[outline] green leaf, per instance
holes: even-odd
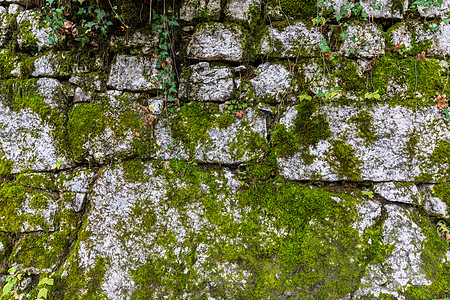
[[[356,42],[356,36],[352,36],[351,38],[350,36],[350,40],[352,40],[355,44]]]
[[[443,19],[443,22],[448,25],[450,22],[450,18],[446,18],[448,19]]]
[[[12,283],[7,283],[3,288],[3,295],[7,295],[12,289],[14,284]]]
[[[342,40],[344,40],[350,35],[347,33],[341,33],[340,36]]]
[[[443,112],[445,115],[447,120],[450,120],[450,114],[447,108],[443,110]]]
[[[47,299],[48,289],[46,288],[41,288],[39,291],[38,296],[36,297],[40,298]]]
[[[11,267],[8,271],[9,274],[15,274],[17,270],[15,267]]]

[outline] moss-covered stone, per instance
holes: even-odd
[[[319,141],[325,140],[331,136],[331,133],[328,122],[323,114],[317,113],[317,104],[310,102],[303,102],[295,107],[298,113],[294,121],[294,125],[292,129],[288,130],[284,124],[277,125],[273,133],[272,141],[275,153],[283,157],[290,156],[296,152],[306,151],[309,146],[316,146]]]
[[[356,181],[361,180],[361,170],[360,168],[362,163],[355,155],[356,150],[352,146],[347,144],[341,140],[334,140],[331,147],[330,152],[329,164],[341,178]]]
[[[373,143],[376,137],[375,136],[374,128],[372,123],[373,117],[369,112],[365,110],[361,110],[357,115],[355,115],[349,119],[349,122],[355,124],[358,130],[358,134],[364,141],[365,145],[369,146]]]

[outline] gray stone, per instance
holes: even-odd
[[[107,86],[112,89],[124,91],[155,91],[161,88],[160,80],[156,77],[160,74],[160,71],[156,69],[157,62],[157,58],[142,57],[123,55],[118,55],[115,60],[112,66]]]
[[[324,38],[317,28],[308,29],[302,22],[298,22],[285,28],[281,31],[275,28],[271,27],[268,28],[268,32],[262,37],[259,53],[265,55],[290,58],[301,57],[318,56],[320,52],[319,44]]]
[[[365,276],[361,279],[361,287],[354,293],[354,299],[366,299],[370,296],[378,298],[382,293],[394,296],[398,299],[405,299],[397,290],[405,289],[409,286],[426,286],[432,284],[421,267],[422,263],[421,252],[425,238],[420,228],[410,218],[411,210],[394,205],[385,205],[387,217],[382,227],[383,233],[382,245],[392,245],[393,249],[382,264],[372,264],[368,265]]]
[[[443,18],[441,19],[448,18],[450,15],[450,1],[448,0],[443,0],[441,5],[434,5],[434,3],[431,3],[430,7],[419,5],[417,6],[421,17],[430,18]],[[436,4],[438,4],[438,2],[434,1]]]
[[[203,17],[209,18],[213,20],[219,20],[220,16],[221,4],[220,0],[185,0],[182,5],[180,9],[180,20],[191,22],[194,18]]]
[[[27,232],[43,230],[47,231],[51,231],[55,229],[55,225],[54,223],[58,208],[58,204],[51,194],[43,192],[38,192],[24,191],[23,196],[18,192],[14,193],[15,199],[9,204],[5,204],[0,210],[1,212],[4,208],[8,210],[13,210],[13,213],[9,212],[8,215],[4,213],[0,214],[0,231],[7,232]],[[13,222],[9,219],[7,218],[13,218]]]
[[[262,99],[270,99],[279,102],[289,94],[289,93],[294,91],[293,74],[282,65],[266,63],[259,66],[255,71],[256,77],[250,80],[250,82],[255,91],[256,96]]]
[[[8,14],[15,14],[25,10],[25,8],[17,4],[10,4],[8,8]]]
[[[392,182],[384,182],[382,183],[378,183],[374,184],[374,192],[378,194],[382,197],[389,201],[394,202],[398,202],[410,204],[414,204],[421,205],[423,202],[423,197],[415,184],[402,183]]]
[[[422,184],[419,186],[421,190],[425,195],[425,202],[424,200],[423,208],[430,214],[435,215],[439,215],[439,217],[441,217],[448,218],[449,216],[446,203],[441,200],[440,198],[436,197],[433,196],[433,189],[435,185],[433,184]]]
[[[98,91],[102,91],[102,82],[98,74],[76,74],[78,75],[74,75],[69,78],[69,82],[74,84],[82,88],[87,89]]]
[[[16,19],[18,28],[17,41],[20,49],[35,49],[39,47],[46,47],[50,48],[54,46],[49,44],[49,38],[52,33],[52,29],[44,23],[40,22],[40,16],[39,12],[30,10],[26,10],[18,14]]]
[[[160,115],[164,110],[164,104],[165,100],[162,98],[153,98],[148,100],[148,104],[147,108],[155,115]]]
[[[367,24],[365,23],[361,25],[350,25],[346,32],[349,36],[345,39],[344,43],[340,49],[339,54],[346,56],[358,56],[362,57],[371,58],[378,55],[383,55],[385,52],[385,40],[384,33],[375,25],[371,23]],[[354,39],[355,41],[351,40]]]
[[[0,6],[0,15],[5,14],[8,12],[6,8],[2,6]]]
[[[266,141],[266,120],[260,116],[253,109],[249,108],[244,110],[242,119],[236,119],[230,126],[223,128],[213,127],[207,131],[208,139],[205,141],[192,141],[195,145],[193,152],[190,152],[189,145],[185,145],[180,142],[175,142],[170,128],[165,122],[158,122],[155,131],[156,142],[158,149],[156,153],[157,158],[167,160],[176,157],[186,160],[192,159],[204,163],[239,164],[254,158],[261,158],[264,154],[263,149],[251,149],[249,145],[255,142],[255,139]],[[218,117],[219,115],[213,116]]]
[[[339,140],[353,148],[354,161],[353,170],[347,170],[354,175],[351,180],[391,181],[402,181],[413,182],[423,174],[431,174],[430,182],[447,179],[446,163],[432,163],[431,156],[441,141],[449,140],[450,132],[443,117],[437,108],[431,107],[414,110],[399,106],[392,107],[379,105],[367,110],[373,118],[371,122],[374,138],[370,141],[364,140],[356,124],[351,122],[351,118],[359,113],[359,109],[352,107],[342,107],[322,108],[319,112],[324,114],[329,123],[332,134],[331,138],[317,142],[316,146],[312,145],[306,148],[314,158],[312,163],[305,162],[300,153],[296,153],[292,157],[278,158],[281,175],[293,180],[310,180],[318,177],[323,180],[330,181],[346,179],[351,179],[339,171],[340,164],[333,155],[333,141]],[[290,129],[294,124],[294,120],[297,115],[297,111],[293,106],[280,118],[280,122]],[[421,137],[415,146],[415,155],[411,156],[406,147],[414,131]]]
[[[206,60],[206,61],[221,60],[236,62],[241,62],[244,58],[244,48],[245,36],[240,26],[230,24],[210,23],[200,25],[197,27],[192,39],[189,43],[187,50],[187,57],[191,59]]]
[[[89,169],[84,168],[80,169],[77,169],[73,171],[64,171],[59,174],[57,178],[55,183],[56,183],[59,191],[78,193],[87,193],[88,191],[90,180],[94,177],[94,172]]]
[[[10,4],[16,4],[24,6],[30,8],[35,6],[36,5],[36,1],[32,0],[0,0],[0,4],[5,5]]]
[[[124,48],[122,47],[131,48],[129,47],[136,48],[140,48],[143,54],[151,54],[154,50],[159,44],[159,35],[153,32],[150,34],[142,31],[142,30],[132,31],[132,34],[127,34],[123,36],[115,36],[117,35],[112,36],[110,41],[110,45],[115,48]]]
[[[62,156],[57,150],[53,138],[52,132],[53,128],[42,120],[37,114],[28,109],[23,109],[17,112],[11,110],[1,102],[0,105],[1,110],[0,119],[0,148],[5,158],[11,160],[13,163],[12,173],[18,173],[24,170],[45,171],[51,170],[51,166],[57,162],[58,158]],[[67,165],[67,161],[63,158],[63,165]]]
[[[399,4],[398,1],[390,0],[377,0],[375,4],[370,0],[361,0],[360,2],[363,8],[363,11],[369,15],[369,18],[381,18],[390,19],[394,18],[395,19],[399,19],[403,18],[403,12],[407,11],[408,7],[408,0],[403,1],[403,4]],[[377,8],[380,3],[381,6],[378,10]]]
[[[31,76],[36,77],[55,77],[59,72],[60,66],[59,59],[65,60],[65,56],[60,56],[56,53],[50,52],[50,53],[42,55],[34,61],[34,69],[32,73],[31,72]]]
[[[230,99],[234,96],[234,86],[233,75],[230,68],[226,67],[210,67],[210,64],[206,62],[201,62],[192,66],[185,70],[188,75],[187,77],[181,76],[180,80],[179,97],[182,98],[192,98],[196,101],[208,101],[223,102]]]
[[[360,236],[364,235],[366,229],[374,225],[377,220],[381,215],[381,205],[379,202],[372,200],[364,200],[362,203],[357,205],[357,209],[359,216],[358,221],[351,226],[358,229]]]
[[[246,21],[251,22],[252,18],[251,14],[251,10],[259,11],[261,4],[261,0],[232,0],[228,1],[225,9],[225,16],[231,20]]]
[[[68,100],[64,98],[61,93],[62,89],[62,85],[57,79],[49,78],[41,78],[36,81],[38,94],[42,97],[43,102],[49,105],[53,108],[56,109],[67,104]]]

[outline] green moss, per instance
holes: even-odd
[[[26,235],[17,242],[9,259],[11,265],[12,263],[20,265],[22,270],[28,270],[34,272],[34,270],[44,270],[51,271],[64,256],[69,244],[64,235],[58,232],[54,233],[42,233]]]
[[[17,57],[12,53],[8,50],[5,49],[0,52],[0,78],[3,79],[8,78],[11,76],[11,72],[17,67],[17,63],[16,61]]]
[[[412,214],[412,218],[419,226],[426,238],[422,244],[421,255],[422,262],[421,269],[426,275],[426,278],[431,281],[430,285],[417,286],[413,285],[409,286],[404,295],[406,299],[417,300],[424,300],[448,297],[448,293],[450,293],[450,262],[444,262],[441,260],[447,255],[448,246],[444,240],[436,233],[435,224],[423,216],[425,215],[417,211]]]
[[[298,112],[294,122],[294,126],[291,130],[287,130],[283,124],[278,124],[273,133],[272,142],[275,153],[281,156],[288,156],[292,155],[296,152],[306,151],[309,146],[316,146],[319,141],[325,140],[331,136],[331,133],[328,122],[323,114],[316,113],[317,108],[316,104],[309,102],[303,102],[295,107]]]
[[[347,144],[341,140],[333,140],[330,152],[329,161],[330,165],[339,176],[345,179],[357,181],[361,180],[361,172],[360,168],[362,163],[355,155],[355,151],[353,147]]]
[[[235,121],[232,115],[230,114],[224,114],[218,117],[217,118],[217,124],[220,129],[222,129],[230,126]]]
[[[418,149],[417,150],[417,145],[419,141],[416,130],[415,128],[409,135],[409,138],[405,146],[405,151],[408,156],[408,158],[411,162],[412,161],[416,154]]]
[[[4,233],[0,233],[0,273],[4,273],[3,274],[7,273],[8,268],[8,264],[7,261],[9,256],[10,256],[12,249],[12,244],[11,239],[8,235]]]
[[[280,2],[271,0],[276,6],[279,2],[281,4],[281,8],[286,15],[304,20],[309,20],[313,18],[316,14],[317,10],[316,1],[310,0],[280,0]]]
[[[446,183],[443,183],[433,186],[433,196],[440,198],[447,206],[447,210],[449,210],[450,206],[450,183],[448,182],[444,182]]]
[[[106,300],[107,298],[102,289],[102,283],[105,277],[109,263],[107,259],[100,257],[96,258],[95,265],[89,267],[89,269],[85,269],[78,264],[79,259],[75,256],[70,256],[67,270],[68,274],[67,276],[61,276],[60,272],[55,275],[55,279],[54,286],[49,287],[49,299],[76,300],[86,299],[99,300]]]
[[[76,161],[80,161],[87,155],[88,151],[84,146],[86,142],[102,132],[103,132],[106,127],[106,121],[104,117],[104,108],[98,103],[83,103],[74,107],[69,113],[67,126],[68,140],[73,159]]]
[[[24,186],[25,187],[36,189],[57,190],[56,186],[54,182],[55,179],[52,174],[41,174],[35,173],[33,174],[20,174],[17,176],[16,183]]]
[[[377,60],[372,70],[373,82],[374,89],[379,91],[381,95],[386,94],[388,86],[394,82],[398,87],[405,88],[404,94],[394,91],[394,95],[388,101],[387,103],[409,105],[412,103],[416,106],[430,105],[434,100],[436,95],[436,91],[443,91],[445,83],[445,77],[441,76],[442,70],[438,60],[434,59],[429,59],[422,61],[418,61],[412,57],[401,59],[397,59],[390,55],[386,55]],[[424,96],[416,97],[416,91]]]
[[[355,124],[358,130],[358,133],[361,138],[364,139],[365,144],[369,146],[373,143],[376,137],[375,136],[373,125],[372,120],[373,122],[373,117],[369,112],[365,110],[361,110],[357,115],[353,116],[349,119],[349,122]]]
[[[341,62],[337,64],[336,72],[332,75],[339,79],[340,83],[340,88],[342,88],[346,91],[357,93],[361,93],[367,90],[366,83],[366,79],[362,77],[358,74],[357,65],[355,61],[345,58]]]
[[[38,213],[32,214],[24,212],[22,208],[26,202],[32,210],[39,210],[45,209],[50,201],[54,201],[53,197],[48,193],[28,190],[22,186],[14,185],[10,183],[5,183],[1,185],[0,194],[0,215],[4,216],[4,218],[0,219],[0,230],[10,232],[21,232],[23,226],[27,225],[30,228],[35,228],[39,227],[45,230],[49,230],[52,225],[48,223],[43,216]]]
[[[133,182],[138,182],[138,181],[142,182],[147,180],[149,176],[145,174],[145,169],[144,171],[145,166],[142,162],[138,161],[129,161],[124,163],[123,164],[123,168],[125,177],[128,181]]]
[[[11,173],[13,165],[13,162],[10,160],[2,156],[0,156],[0,178],[2,178],[9,177]]]

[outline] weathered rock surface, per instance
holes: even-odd
[[[256,96],[262,99],[273,99],[279,102],[289,94],[295,90],[293,75],[285,66],[278,64],[274,64],[266,63],[259,66],[255,71],[255,78],[251,79],[250,82],[251,85],[254,89]]]
[[[242,118],[230,115],[227,117],[227,121],[222,121],[226,124],[221,123],[220,116],[228,113],[222,109],[207,117],[211,123],[209,126],[205,124],[204,132],[205,136],[200,137],[190,136],[185,136],[184,141],[176,139],[178,132],[172,132],[165,122],[159,122],[155,130],[156,144],[157,146],[156,157],[167,159],[178,157],[182,159],[191,159],[203,163],[238,164],[253,159],[263,158],[264,153],[264,149],[267,145],[266,137],[267,133],[265,118],[259,115],[258,112],[252,109],[247,109],[242,111]],[[198,122],[203,122],[202,118],[209,113],[201,108],[203,111],[201,115],[196,116],[190,112],[178,119],[179,125],[177,126],[178,130],[190,130],[186,127],[198,118]]]
[[[371,58],[378,55],[383,55],[385,52],[385,39],[384,34],[376,25],[372,24],[365,24],[361,25],[350,25],[346,32],[349,36],[345,39],[344,43],[340,49],[339,53],[345,56],[350,56],[355,55],[368,58]]]
[[[187,57],[191,59],[206,60],[206,61],[221,60],[235,62],[241,62],[244,57],[244,48],[245,36],[243,30],[238,25],[215,23],[209,23],[197,26],[192,39],[189,43],[187,50]]]
[[[305,26],[302,22],[298,22],[293,25],[287,27],[282,30],[270,27],[268,29],[268,33],[264,35],[262,39],[261,38],[260,54],[277,57],[286,57],[290,58],[301,57],[318,56],[320,53],[319,44],[324,38],[322,34],[316,28],[310,29]]]
[[[140,57],[124,55],[118,55],[115,60],[111,68],[110,76],[106,86],[112,89],[124,91],[155,91],[161,88],[160,80],[156,77],[160,74],[160,71],[156,69],[157,59],[148,57]]]
[[[279,158],[278,161],[282,175],[293,180],[309,180],[315,178],[330,181],[346,179],[355,180],[388,181],[407,181],[412,182],[418,180],[423,176],[428,176],[430,182],[447,180],[446,164],[436,163],[433,159],[433,153],[439,152],[440,147],[449,139],[450,132],[446,128],[446,122],[439,113],[437,108],[432,107],[413,111],[403,107],[391,107],[378,105],[367,110],[372,120],[364,125],[358,125],[354,123],[361,111],[352,107],[335,107],[321,110],[330,124],[331,135],[329,139],[319,141],[316,146],[307,147],[313,157],[313,162],[305,162],[299,152],[291,157]],[[290,129],[294,124],[294,120],[297,115],[297,110],[292,106],[279,121]],[[414,133],[421,137],[414,145],[414,149],[412,153],[408,151],[408,146]],[[371,127],[365,129],[357,126]]]
[[[362,0],[360,2],[363,8],[364,12],[368,14],[370,17],[392,19],[390,18],[399,19],[403,18],[404,12],[408,10],[409,1],[403,1],[403,4],[401,1],[387,0],[380,0],[375,2],[368,0]]]
[[[180,19],[184,21],[191,21],[195,18],[201,17],[205,18],[209,18],[217,21],[220,17],[221,3],[219,0],[212,0],[208,1],[204,0],[185,0],[180,10]]]
[[[256,13],[257,13],[261,4],[261,0],[232,0],[227,3],[225,10],[225,16],[231,20],[246,21],[251,21],[252,19],[251,13],[252,9]]]
[[[17,25],[19,28],[18,32],[17,39],[18,44],[21,49],[36,49],[39,47],[51,47],[54,45],[49,43],[49,38],[52,32],[51,28],[47,24],[40,22],[40,16],[38,12],[30,10],[26,10],[18,14],[16,19],[17,21]]]
[[[210,67],[210,64],[206,62],[201,62],[185,70],[185,75],[181,75],[179,94],[180,98],[191,98],[196,101],[205,101],[224,102],[234,97],[234,83],[232,71],[229,67]]]

